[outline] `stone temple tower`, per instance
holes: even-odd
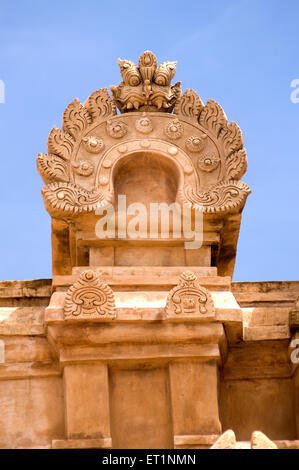
[[[96,90],[82,105],[77,98],[64,111],[61,129],[54,127],[48,137],[48,154],[39,154],[37,160],[38,170],[45,184],[42,191],[45,206],[52,219],[52,255],[53,277],[41,315],[41,329],[36,333],[26,330],[32,341],[39,341],[39,348],[47,348],[47,373],[33,373],[28,365],[22,377],[43,377],[43,385],[37,385],[37,396],[42,397],[44,420],[40,427],[37,416],[30,429],[24,425],[25,447],[36,446],[58,448],[120,448],[299,447],[299,373],[292,346],[299,334],[298,309],[294,303],[299,291],[298,283],[232,283],[241,215],[250,189],[241,179],[246,170],[247,162],[241,131],[235,122],[228,122],[225,113],[217,102],[209,99],[205,106],[195,91],[188,89],[182,94],[180,81],[172,85],[177,62],[165,62],[158,66],[155,55],[148,50],[139,57],[138,66],[128,60],[118,60],[122,79],[120,85]],[[7,445],[22,446],[17,437],[9,433]],[[55,392],[55,403],[46,398]]]

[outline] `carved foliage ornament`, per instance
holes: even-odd
[[[187,317],[207,317],[214,316],[215,314],[214,304],[211,296],[208,290],[199,285],[197,281],[197,277],[192,271],[185,271],[179,278],[178,285],[169,292],[166,303],[166,312],[167,316],[174,317],[178,316]]]
[[[65,214],[76,214],[93,211],[105,203],[102,193],[98,190],[92,192],[85,190],[79,186],[71,183],[62,183],[52,183],[47,185],[42,189],[42,193],[46,209],[50,212],[52,216],[61,216],[61,213]]]
[[[175,106],[175,114],[181,115],[186,117],[193,118],[197,119],[201,111],[205,107],[199,96],[194,91],[190,89],[186,89],[185,93],[180,98],[177,102]]]
[[[224,169],[221,180],[202,191],[189,187],[185,188],[185,195],[188,201],[194,204],[202,203],[205,213],[234,211],[242,209],[248,195],[251,191],[249,187],[244,183],[239,181],[247,169],[247,164],[246,151],[243,147],[243,140],[241,130],[235,122],[228,123],[225,113],[219,104],[212,100],[208,100],[205,107],[196,93],[192,90],[187,90],[176,104],[174,112],[179,116],[183,116],[197,122],[201,127],[201,134],[205,131],[216,141],[218,146],[221,150],[223,161]],[[186,148],[191,152],[204,152],[204,154],[199,156],[197,160],[197,167],[202,171],[212,171],[216,169],[220,162],[220,158],[216,155],[204,151],[207,139],[203,137],[193,136],[186,140]]]
[[[112,290],[108,285],[101,281],[96,273],[90,269],[81,273],[79,280],[74,283],[69,289],[66,295],[64,309],[65,317],[72,318],[78,317],[87,319],[92,318],[115,318],[115,298]]]
[[[214,185],[206,191],[200,191],[188,185],[185,189],[185,195],[188,201],[190,201],[193,205],[202,203],[205,213],[211,213],[230,212],[234,210],[238,210],[244,206],[247,197],[250,192],[249,187],[244,183],[240,181],[231,180],[229,181],[223,181]]]
[[[54,180],[59,181],[67,182],[69,179],[69,175],[68,173],[69,167],[67,163],[64,159],[57,155],[49,154],[45,154],[39,153],[37,159],[37,164],[38,170],[44,182],[48,183]]]
[[[112,86],[110,88],[113,98],[117,106],[122,113],[135,110],[171,112],[177,100],[181,95],[180,81],[171,86],[171,81],[175,74],[177,62],[164,62],[158,68],[156,56],[151,51],[145,51],[140,57],[138,63],[138,68],[132,61],[118,59],[118,62],[123,80],[118,87]]]
[[[73,161],[74,153],[81,142],[86,150],[91,153],[99,153],[104,147],[104,142],[100,139],[90,136],[85,139],[84,135],[93,124],[99,123],[116,114],[116,107],[109,95],[107,89],[103,88],[92,93],[83,106],[77,98],[71,102],[64,112],[62,126],[62,130],[55,127],[50,132],[47,143],[49,154],[39,154],[37,158],[38,169],[46,185],[42,191],[46,208],[51,215],[62,216],[66,213],[79,213],[94,210],[103,199],[102,194],[97,191],[90,192],[71,182],[71,171],[86,177],[93,173],[94,167],[92,163],[86,160]]]

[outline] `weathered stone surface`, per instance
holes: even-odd
[[[110,438],[109,404],[108,381],[108,373],[107,366],[103,364],[93,364],[85,365],[76,364],[65,366],[64,371],[63,381],[64,385],[66,434],[69,439],[87,439]]]
[[[276,281],[268,282],[265,281],[261,282],[232,282],[232,291],[241,307],[266,307],[267,305],[270,307],[293,307],[295,301],[299,294],[299,281]]]
[[[27,378],[23,380],[10,380],[0,381],[0,448],[17,448],[50,447],[53,438],[63,437],[64,429],[63,402],[62,385],[60,377],[53,377],[49,378],[37,378],[33,379]]]
[[[276,449],[278,448],[276,444],[267,437],[266,435],[259,431],[256,431],[252,433],[251,440],[251,448],[254,449]]]
[[[173,448],[173,441],[171,421],[171,413],[169,380],[167,368],[158,368],[146,370],[111,370],[110,377],[111,428],[113,448]]]
[[[33,306],[34,307],[0,307],[0,335],[41,335],[45,333],[44,324],[44,314],[45,308]]]
[[[297,436],[295,415],[294,390],[293,382],[291,378],[284,378],[249,379],[244,378],[239,380],[225,380],[221,383],[220,396],[220,417],[223,428],[232,428],[236,435],[237,441],[246,441],[250,440],[252,432],[258,429],[262,430],[271,440],[295,440]]]
[[[211,449],[235,449],[236,447],[236,438],[235,433],[231,430],[227,430],[222,434],[212,446]]]
[[[179,449],[207,449],[211,447],[211,445],[215,443],[219,437],[216,433],[211,435],[178,435],[174,436],[174,448]]]

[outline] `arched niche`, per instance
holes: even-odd
[[[102,192],[106,200],[113,203],[117,203],[117,195],[126,194],[128,205],[132,202],[141,202],[147,205],[151,202],[164,202],[168,204],[175,202],[182,203],[187,201],[185,194],[185,187],[198,188],[199,182],[192,161],[188,155],[177,147],[163,141],[151,139],[146,141],[137,139],[116,145],[108,150],[99,164],[96,179],[96,185]]]
[[[138,202],[143,203],[147,208],[152,203],[158,203],[163,202],[170,204],[176,201],[177,194],[180,180],[180,176],[178,168],[173,161],[160,154],[147,150],[143,150],[126,156],[117,162],[114,168],[113,175],[113,181],[115,200],[120,195],[125,195],[127,199],[127,204]]]

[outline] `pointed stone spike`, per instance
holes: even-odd
[[[254,431],[251,436],[251,448],[254,449],[276,449],[278,448],[276,444],[267,437],[266,435],[259,431]]]
[[[235,449],[236,447],[236,438],[235,434],[232,430],[228,430],[223,433],[213,445],[210,449]]]

